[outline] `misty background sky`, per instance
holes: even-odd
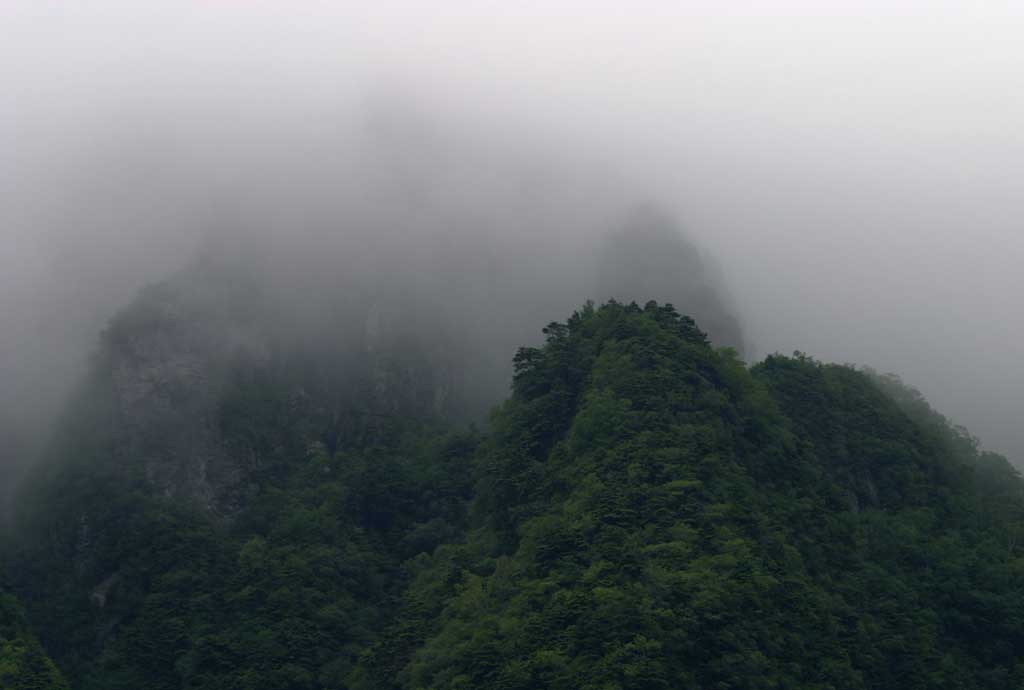
[[[487,180],[490,169],[507,170],[538,199],[578,211],[574,227],[599,219],[611,197],[661,203],[720,265],[755,357],[798,349],[825,360],[863,364],[898,373],[947,415],[1020,464],[1024,454],[1020,414],[1024,392],[1022,289],[1024,194],[1024,7],[1018,3],[602,2],[303,2],[215,0],[80,3],[12,0],[0,6],[0,365],[5,386],[0,405],[30,408],[29,399],[59,399],[106,320],[137,288],[180,267],[217,224],[260,225],[286,243],[303,230],[303,208],[343,203],[328,189],[310,192],[321,170],[365,179],[391,166],[361,146],[374,127],[391,127],[388,141],[399,166],[429,178],[444,170],[445,198],[472,211],[491,203],[500,221],[487,229],[511,242],[533,243],[523,205],[500,209],[508,179]],[[394,126],[379,120],[396,110],[416,115]]]

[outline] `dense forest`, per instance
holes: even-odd
[[[3,552],[7,586],[0,592],[0,687],[99,690],[581,689],[733,688],[809,690],[1024,687],[1024,482],[1006,459],[986,452],[893,376],[817,361],[799,352],[746,365],[732,347],[714,347],[696,323],[667,304],[590,304],[544,330],[545,342],[515,354],[512,395],[479,425],[454,424],[439,404],[437,380],[418,391],[414,348],[379,350],[337,368],[321,352],[223,347],[166,296],[153,292],[115,320],[49,451],[22,489]]]

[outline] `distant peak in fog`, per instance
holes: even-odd
[[[602,300],[611,298],[642,303],[651,300],[673,304],[680,312],[694,318],[716,344],[732,346],[743,354],[747,348],[739,321],[729,300],[724,281],[709,257],[685,236],[673,218],[656,204],[649,203],[633,207],[619,228],[608,234],[601,245],[598,264],[597,299]]]

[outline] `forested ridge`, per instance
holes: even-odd
[[[545,343],[516,353],[512,394],[479,428],[454,426],[440,416],[371,405],[357,391],[380,391],[380,375],[357,385],[308,354],[222,355],[200,338],[180,336],[190,354],[143,393],[160,401],[144,411],[119,409],[117,381],[129,365],[103,354],[66,415],[49,455],[24,486],[3,552],[8,587],[0,590],[0,688],[64,688],[57,667],[75,690],[523,689],[794,688],[809,689],[1024,688],[1024,482],[1006,459],[986,452],[895,377],[819,362],[798,352],[746,366],[732,349],[714,347],[695,322],[667,305],[610,303],[585,307],[545,329]],[[135,316],[114,324],[107,341],[139,359],[139,343],[168,322]],[[188,382],[213,361],[218,369],[200,395]],[[189,420],[202,420],[203,434],[183,432]]]

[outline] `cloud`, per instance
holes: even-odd
[[[530,327],[480,321],[501,342],[525,337],[587,295],[588,265],[578,247],[597,250],[628,204],[654,198],[694,243],[716,257],[754,356],[794,349],[898,372],[947,414],[980,435],[985,445],[1024,458],[1017,420],[1024,372],[1014,361],[1024,330],[1019,304],[1024,237],[1017,227],[1024,206],[1017,189],[1024,144],[1019,129],[1024,100],[1011,85],[1020,69],[1022,10],[1010,7],[868,2],[840,9],[807,3],[531,3],[324,3],[159,1],[144,3],[10,2],[0,12],[0,120],[2,228],[0,251],[0,371],[15,394],[0,404],[26,429],[56,408],[106,320],[142,285],[172,274],[204,247],[221,246],[244,255],[256,235],[282,252],[344,234],[348,258],[296,256],[372,275],[423,273],[417,289],[484,301],[490,292],[464,289],[451,275],[497,273],[496,294],[513,295]]]

